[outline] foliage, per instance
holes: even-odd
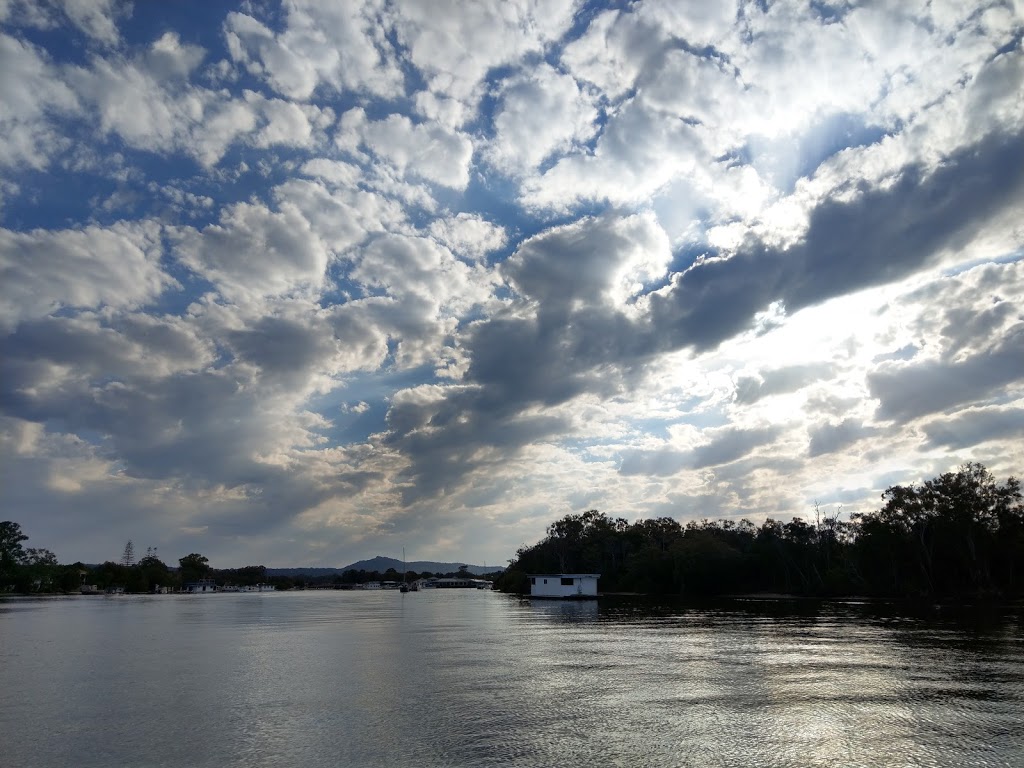
[[[892,486],[883,493],[884,506],[876,512],[851,516],[849,523],[816,510],[814,523],[796,517],[785,523],[768,518],[759,528],[749,521],[699,521],[682,526],[670,516],[630,523],[593,510],[567,516],[549,525],[544,539],[532,546],[522,546],[495,586],[510,593],[528,590],[527,573],[600,572],[602,592],[626,591],[701,596],[724,593],[769,592],[817,596],[862,594],[890,597],[951,597],[1020,595],[1024,590],[1024,511],[1019,482],[1012,477],[1000,485],[982,465],[972,463],[917,486]]]
[[[197,581],[205,578],[209,578],[212,570],[209,565],[208,558],[197,553],[192,553],[179,559],[179,573],[183,583],[188,583]]]
[[[0,590],[11,584],[15,576],[17,567],[22,563],[24,556],[24,550],[21,544],[29,538],[23,533],[19,524],[11,521],[1,521],[0,526]]]

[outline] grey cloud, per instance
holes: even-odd
[[[924,426],[924,431],[928,439],[926,444],[927,448],[942,448],[959,449],[971,447],[992,440],[1020,438],[1024,435],[1024,408],[996,408],[972,409],[947,419],[935,419]]]
[[[252,368],[227,362],[213,369],[211,350],[177,319],[134,317],[117,320],[117,327],[103,327],[93,318],[51,318],[21,325],[15,333],[4,338],[0,384],[0,414],[48,425],[48,429],[92,437],[97,458],[113,461],[127,479],[162,482],[174,477],[174,486],[218,496],[223,489],[236,489],[225,498],[240,495],[251,502],[238,509],[211,501],[210,530],[251,530],[272,525],[319,502],[337,489],[357,486],[363,481],[344,464],[336,467],[332,477],[311,481],[300,466],[267,461],[263,457],[310,443],[310,433],[300,413],[283,418],[271,391],[261,385]],[[280,329],[256,326],[268,334],[277,332],[276,344],[256,345],[262,365],[283,369],[304,363],[310,349]]]
[[[554,415],[493,412],[474,403],[463,402],[461,398],[474,399],[475,393],[462,393],[444,403],[442,408],[406,405],[393,407],[388,414],[389,433],[384,441],[387,446],[398,450],[412,462],[400,475],[407,484],[403,489],[403,501],[408,505],[419,497],[443,494],[453,489],[458,480],[488,467],[502,464],[525,446],[567,433],[571,426],[567,419]]]
[[[867,375],[871,395],[880,400],[877,417],[902,423],[933,413],[972,403],[982,402],[1002,387],[1024,379],[1024,325],[1018,325],[990,350],[975,354],[961,361],[933,360],[914,365],[888,366]]]
[[[631,451],[624,453],[619,472],[626,475],[648,474],[662,476],[672,475],[685,468],[700,469],[727,464],[747,456],[759,447],[774,440],[780,434],[777,428],[751,429],[729,428],[716,431],[710,442],[688,451],[673,449]]]
[[[710,443],[698,447],[693,451],[690,466],[696,469],[729,463],[748,455],[758,447],[773,441],[779,435],[779,429],[775,428],[752,429],[730,428],[718,432]]]
[[[307,379],[311,371],[321,368],[326,360],[334,354],[333,338],[325,333],[319,323],[307,321],[301,322],[293,318],[265,316],[256,321],[248,328],[228,333],[228,339],[241,358],[255,363],[268,373],[297,380],[296,385]]]
[[[1003,301],[994,301],[990,307],[981,310],[964,306],[947,309],[943,318],[945,322],[941,332],[948,345],[945,355],[950,358],[966,348],[981,341],[986,342],[1002,329],[1007,321],[1021,316],[1020,308],[1011,302]]]
[[[736,382],[736,402],[743,404],[752,404],[765,397],[794,392],[815,381],[831,377],[834,369],[828,364],[790,366],[762,372],[759,377],[741,377]]]
[[[212,360],[211,347],[181,321],[173,318],[163,320],[143,315],[119,316],[105,325],[98,316],[83,315],[75,318],[52,317],[21,324],[14,333],[0,339],[2,381],[0,391],[5,402],[20,399],[23,391],[38,389],[56,396],[55,388],[80,386],[89,379],[97,381],[127,378],[149,379],[181,370],[191,370]]]
[[[877,430],[863,424],[860,420],[853,418],[848,418],[837,424],[827,424],[816,427],[809,430],[810,439],[808,451],[810,457],[814,457],[837,452],[851,445],[860,440],[876,434]]]
[[[534,405],[555,406],[587,392],[605,397],[625,390],[654,354],[684,348],[707,349],[748,328],[755,314],[779,299],[791,311],[869,286],[899,279],[928,263],[938,251],[968,240],[995,214],[1020,203],[1024,177],[1024,150],[1019,137],[991,136],[976,146],[962,149],[932,173],[911,166],[887,189],[864,189],[850,202],[825,201],[812,213],[805,240],[784,251],[750,242],[732,258],[701,261],[674,279],[669,286],[647,297],[649,313],[626,314],[591,299],[602,290],[616,252],[643,242],[642,230],[630,231],[610,217],[589,220],[531,240],[506,266],[506,274],[530,297],[539,301],[535,316],[524,305],[470,327],[462,342],[471,362],[462,388],[435,409],[458,415],[439,420],[434,431],[411,441],[395,419],[391,440],[409,449],[409,477],[435,488],[454,482],[463,471],[457,461],[439,467],[430,457],[435,446],[462,439],[481,449],[491,445],[495,434],[467,431],[463,425],[487,419],[508,419]],[[1017,377],[1021,351],[1005,350],[970,370],[961,369],[960,390],[955,396],[930,368],[911,373],[878,372],[872,380],[872,393],[883,400],[881,416],[904,418],[930,400],[958,402]],[[688,461],[697,468],[735,460],[747,452],[747,439],[755,445],[772,438],[770,434],[745,435],[736,432],[698,450]],[[768,391],[785,392],[811,373],[795,369],[769,375]],[[822,431],[814,442],[813,451],[825,451],[838,437]],[[666,471],[671,458],[647,459],[657,471]],[[902,376],[912,377],[914,393],[903,396]],[[744,397],[764,395],[751,389]],[[426,476],[439,471],[445,478]]]
[[[1021,135],[992,134],[976,145],[962,148],[932,172],[917,166],[906,167],[894,183],[883,189],[862,189],[853,201],[826,200],[812,212],[805,239],[787,250],[775,250],[751,240],[732,257],[701,262],[677,277],[670,288],[651,296],[652,317],[666,345],[709,349],[746,328],[754,314],[775,301],[782,301],[791,312],[856,290],[897,280],[930,262],[942,249],[959,247],[980,232],[994,215],[1024,204],[1024,143]]]
[[[582,219],[570,225],[550,230],[526,241],[502,266],[502,272],[526,296],[541,303],[541,312],[557,314],[567,312],[580,303],[588,305],[607,302],[623,267],[636,269],[642,279],[660,277],[668,258],[668,241],[654,220],[646,216],[611,216]]]
[[[619,468],[619,472],[624,475],[639,475],[668,476],[675,474],[686,466],[687,453],[673,449],[663,449],[661,450],[637,450],[624,452]]]

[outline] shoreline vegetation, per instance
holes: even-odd
[[[632,522],[593,510],[567,516],[548,526],[546,537],[536,544],[520,548],[494,586],[500,591],[523,594],[529,593],[528,573],[600,573],[599,594],[623,593],[694,598],[744,596],[755,599],[773,595],[782,599],[827,598],[929,602],[1003,601],[1024,598],[1024,506],[1019,481],[1012,477],[1000,484],[982,464],[970,463],[918,485],[892,486],[882,494],[883,506],[875,512],[851,515],[849,520],[841,520],[839,510],[830,516],[816,508],[812,522],[796,517],[785,523],[770,518],[758,527],[748,520],[694,521],[683,525],[670,516]]]
[[[919,485],[891,486],[882,495],[882,509],[841,520],[839,510],[829,517],[816,508],[813,522],[797,517],[786,523],[769,518],[760,527],[745,519],[680,523],[670,516],[632,522],[593,510],[567,516],[549,525],[544,540],[519,549],[505,571],[484,575],[500,592],[528,594],[528,573],[601,573],[600,594],[606,596],[759,599],[829,599],[952,602],[1020,600],[1024,595],[1024,506],[1019,481],[1012,476],[1000,484],[982,464],[970,463]],[[101,591],[120,589],[127,593],[173,592],[205,578],[239,587],[267,583],[281,590],[310,587],[344,588],[367,583],[469,575],[463,571],[448,573],[349,570],[324,576],[273,576],[262,566],[217,570],[198,552],[179,559],[177,568],[168,567],[152,549],[136,563],[130,541],[120,563],[61,565],[50,550],[23,547],[26,537],[14,521],[0,521],[0,596],[78,594],[84,584]]]
[[[211,580],[222,588],[226,586],[240,588],[263,584],[274,587],[276,591],[312,588],[354,588],[365,584],[410,581],[426,578],[470,578],[492,581],[497,574],[474,575],[469,573],[466,565],[453,572],[408,571],[403,574],[392,568],[382,571],[349,569],[337,574],[311,575],[275,575],[262,565],[228,569],[213,569],[204,555],[193,553],[179,559],[177,567],[170,567],[159,558],[152,548],[136,563],[131,540],[127,543],[120,562],[107,561],[99,565],[88,565],[81,562],[61,565],[52,551],[26,547],[22,543],[28,540],[18,523],[3,520],[0,524],[0,598],[105,594],[112,591],[118,594],[153,594],[179,593],[188,584]]]

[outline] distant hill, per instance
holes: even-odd
[[[364,570],[368,572],[377,571],[383,574],[390,568],[394,568],[398,573],[403,573],[403,564],[401,560],[382,556],[378,556],[371,559],[359,561],[341,568],[305,567],[283,568],[266,568],[267,575],[287,577],[302,576],[315,577],[339,575],[348,570]],[[447,563],[427,561],[410,561],[404,564],[404,569],[420,573],[426,572],[437,573],[457,572],[463,563]],[[483,566],[466,564],[469,572],[475,575],[504,571],[502,566]]]
[[[411,561],[404,564],[401,560],[382,556],[377,556],[371,559],[360,561],[346,566],[340,570],[360,570],[386,572],[390,567],[402,574],[403,569],[421,573],[427,571],[434,573],[440,573],[457,572],[464,563],[455,562]],[[465,564],[469,572],[477,575],[503,571],[505,567],[499,566],[485,566]]]

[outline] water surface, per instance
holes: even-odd
[[[964,616],[938,611],[922,617],[859,604],[795,604],[740,601],[700,607],[632,601],[534,602],[476,590],[438,590],[405,595],[395,592],[305,592],[136,597],[87,597],[0,601],[0,766],[696,766],[1024,766],[1024,643],[1019,609]]]

